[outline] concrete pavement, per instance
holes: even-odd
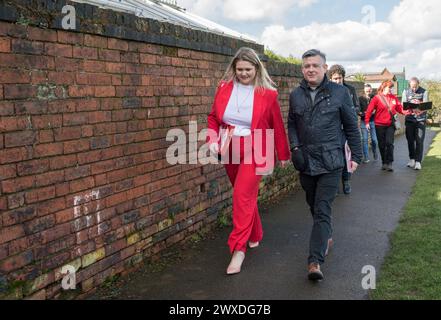
[[[322,268],[326,279],[318,284],[307,280],[306,263],[312,220],[306,204],[303,190],[297,190],[280,199],[278,203],[269,207],[260,209],[264,231],[264,239],[258,248],[248,250],[241,273],[233,276],[224,275],[230,259],[226,241],[231,228],[228,227],[183,253],[183,259],[168,265],[160,272],[142,270],[127,277],[114,298],[123,299],[269,299],[368,299],[368,292],[362,288],[362,268],[367,265],[373,265],[378,273],[384,257],[389,247],[389,235],[396,227],[403,207],[406,203],[419,172],[405,167],[408,160],[406,140],[403,135],[396,138],[395,145],[394,173],[380,171],[381,160],[362,165],[352,179],[352,194],[348,196],[340,194],[336,199],[333,207],[334,247]],[[426,136],[426,152],[436,132],[428,130]],[[97,294],[90,299],[99,299],[101,294]]]

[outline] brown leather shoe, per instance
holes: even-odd
[[[328,255],[330,250],[332,249],[333,245],[333,239],[331,238],[329,239],[328,240],[327,248],[325,252],[325,256],[327,256]]]
[[[318,281],[323,280],[323,274],[320,269],[320,265],[318,263],[314,262],[315,263],[310,263],[308,266],[308,278],[309,280]]]

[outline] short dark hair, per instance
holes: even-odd
[[[365,83],[364,86],[365,87],[367,87],[372,88],[372,87],[369,83]]]
[[[323,59],[326,64],[326,55],[322,52],[319,50],[315,49],[311,49],[307,51],[302,55],[302,60],[308,58],[308,57],[319,56]]]
[[[336,64],[336,65],[331,66],[328,72],[329,77],[332,77],[334,73],[335,74],[338,74],[342,76],[344,78],[346,74],[344,67],[341,65]]]

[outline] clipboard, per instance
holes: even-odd
[[[403,109],[405,110],[414,109],[418,109],[422,111],[432,109],[433,102],[432,104],[431,100],[430,102],[423,102],[419,104],[417,104],[409,102],[404,102],[403,105]]]

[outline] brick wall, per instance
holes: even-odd
[[[212,228],[220,215],[231,214],[231,189],[222,165],[169,165],[165,159],[166,149],[172,143],[165,140],[168,130],[179,127],[187,131],[189,120],[197,121],[200,129],[204,128],[216,86],[235,50],[244,44],[241,40],[220,37],[197,31],[187,31],[164,24],[169,35],[153,36],[160,29],[151,27],[159,23],[146,19],[151,31],[147,38],[125,28],[119,21],[129,22],[140,18],[76,4],[81,23],[76,32],[61,30],[59,23],[60,7],[69,1],[22,1],[0,2],[0,81],[0,298],[53,298],[61,295],[61,268],[66,265],[75,266],[78,291],[88,292],[113,275],[132,271],[144,260],[160,254],[163,249],[186,240],[202,228]],[[286,120],[288,93],[300,80],[298,67],[268,61],[268,69],[278,83],[282,110]],[[262,181],[260,200],[267,201],[294,187],[296,183],[296,172],[276,170],[276,174]],[[249,44],[262,53],[262,46]],[[113,27],[99,28],[99,24]],[[178,34],[187,34],[188,40]]]

